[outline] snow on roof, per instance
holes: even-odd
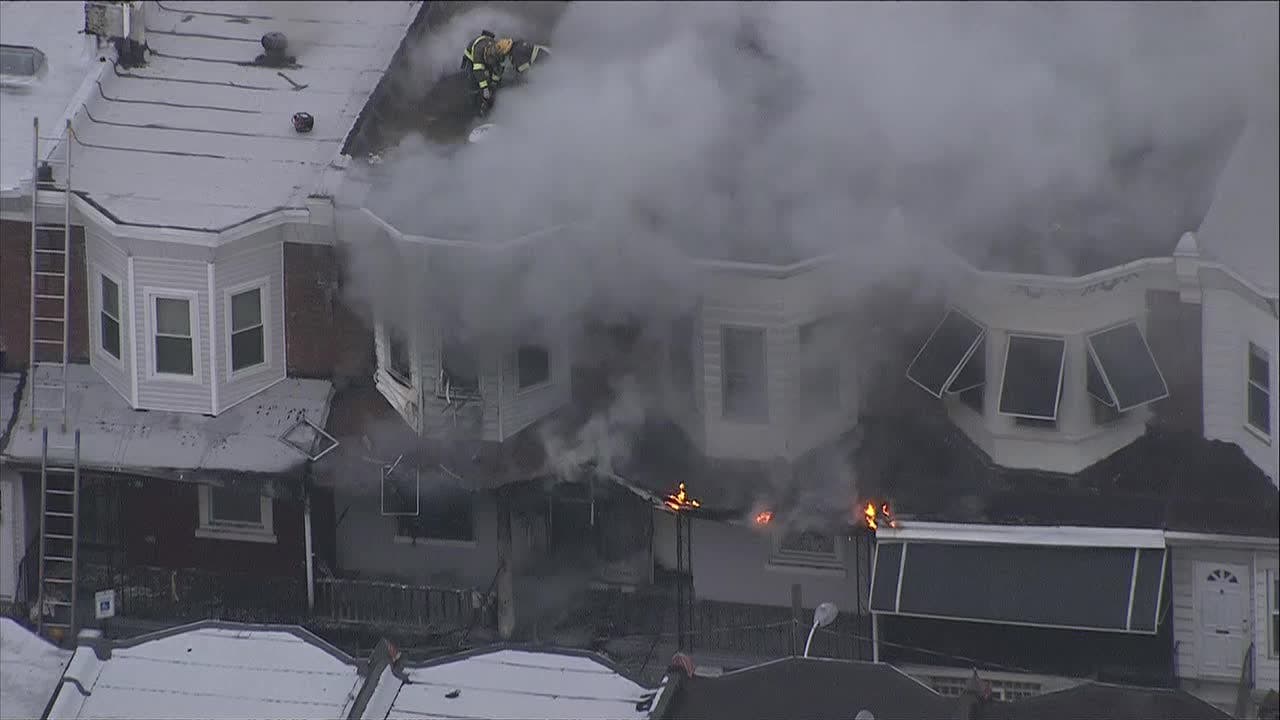
[[[324,170],[339,156],[343,142],[382,76],[420,6],[420,2],[156,2],[145,4],[146,41],[150,51],[146,66],[130,69],[104,63],[98,82],[74,124],[78,145],[73,149],[72,187],[87,193],[95,204],[120,223],[218,231],[283,208],[304,208],[307,195],[322,192]],[[263,51],[261,37],[271,31],[285,32],[296,67],[272,68],[252,64]],[[305,135],[294,132],[291,117],[301,111],[314,117],[314,129]]]
[[[41,717],[72,652],[57,648],[9,618],[0,618],[0,692],[3,696],[3,717],[34,718]]]
[[[564,718],[621,720],[625,718],[648,718],[660,691],[644,687],[625,677],[597,656],[569,651],[538,651],[503,649],[443,658],[418,667],[405,668],[410,683],[400,685],[398,693],[376,692],[365,712],[366,719],[405,720],[422,717],[559,719]],[[400,682],[391,676],[378,686],[380,692],[387,681],[394,685]]]
[[[205,622],[113,644],[103,660],[90,645],[79,647],[67,668],[50,711],[50,720],[77,718],[232,718],[236,719],[278,717],[329,719],[346,717],[363,681],[353,660],[300,628]]]
[[[1280,192],[1280,167],[1277,162],[1279,129],[1276,108],[1256,110],[1237,142],[1219,179],[1212,204],[1196,236],[1206,253],[1228,265],[1273,297],[1280,291],[1280,214],[1276,199]]]
[[[333,391],[328,380],[286,379],[213,418],[188,412],[136,411],[88,365],[68,365],[69,428],[81,430],[81,467],[112,471],[134,469],[230,471],[284,474],[300,467],[305,459],[300,451],[278,439],[303,417],[321,427],[325,424]],[[41,424],[33,432],[27,422],[32,391],[24,392],[17,425],[3,454],[11,460],[39,462],[41,455]],[[60,429],[54,422],[50,427],[50,446],[70,446],[73,439],[57,434]],[[53,368],[40,368],[39,373],[53,372]]]
[[[45,70],[33,83],[24,87],[5,87],[0,90],[0,192],[20,191],[21,183],[30,181],[32,164],[32,120],[39,117],[42,135],[55,136],[60,132],[73,98],[98,64],[92,41],[80,34],[84,17],[83,4],[78,2],[24,1],[2,0],[0,4],[0,43],[37,48],[44,56]],[[48,158],[55,144],[45,143],[43,156]]]

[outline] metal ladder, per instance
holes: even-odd
[[[37,613],[38,632],[44,636],[46,629],[65,630],[64,638],[75,639],[78,623],[76,596],[78,573],[80,460],[80,431],[74,432],[72,464],[51,464],[49,456],[49,433],[47,427],[42,430],[40,550]]]
[[[33,151],[31,209],[30,337],[29,367],[31,388],[29,429],[34,433],[38,416],[55,413],[59,415],[63,435],[67,432],[67,393],[71,216],[71,147],[73,136],[70,119],[59,136],[41,137],[37,117],[33,122]],[[41,190],[62,192],[63,206],[63,223],[39,223],[39,195]],[[54,180],[51,162],[61,160],[64,167],[61,187]],[[40,145],[44,142],[57,143],[42,154]],[[52,158],[59,151],[62,157]]]

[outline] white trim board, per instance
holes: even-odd
[[[172,382],[201,385],[203,378],[202,371],[199,302],[199,292],[185,289],[177,289],[157,287],[144,287],[144,294],[147,331],[145,345],[147,353],[146,364],[147,380],[151,382]],[[155,301],[159,299],[170,299],[187,300],[190,326],[189,331],[192,344],[192,359],[193,373],[189,376],[176,374],[158,373],[155,367],[155,342],[156,330]]]
[[[1073,526],[1010,526],[983,524],[940,523],[899,520],[896,528],[881,528],[876,532],[880,541],[1000,544],[1161,549],[1166,547],[1165,532],[1158,529],[1126,528],[1104,528]]]

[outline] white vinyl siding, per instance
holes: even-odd
[[[90,318],[89,327],[92,351],[90,355],[91,364],[109,385],[128,401],[132,400],[132,383],[129,373],[133,371],[134,349],[131,344],[131,329],[138,310],[128,292],[128,259],[124,253],[101,237],[96,236],[86,227],[86,255],[89,271]],[[103,276],[116,283],[119,291],[118,320],[120,344],[118,358],[104,351],[102,311],[102,280]]]
[[[1227,682],[1234,686],[1236,679],[1200,678],[1202,629],[1198,604],[1197,563],[1247,568],[1249,593],[1249,636],[1245,640],[1245,646],[1252,642],[1254,646],[1254,683],[1258,690],[1276,689],[1280,679],[1280,660],[1273,651],[1268,605],[1280,567],[1276,551],[1179,546],[1171,549],[1172,587],[1172,606],[1170,616],[1173,623],[1176,671],[1179,678],[1217,683]]]
[[[1209,288],[1205,291],[1203,301],[1203,372],[1204,430],[1206,437],[1235,443],[1241,447],[1249,458],[1277,483],[1280,467],[1273,436],[1277,421],[1276,389],[1280,386],[1276,360],[1280,343],[1280,331],[1274,316],[1244,299],[1231,290]],[[1269,438],[1251,426],[1248,419],[1249,369],[1249,344],[1259,347],[1268,357],[1269,420],[1273,435]]]
[[[214,267],[214,284],[217,301],[214,308],[217,331],[212,334],[218,344],[217,359],[219,413],[286,377],[283,259],[283,243],[272,244],[218,259]],[[257,332],[254,328],[261,322],[262,362],[236,369],[234,362],[237,329],[242,347]],[[235,296],[257,290],[260,304],[257,323],[251,312],[248,319],[234,317],[245,310],[242,299],[239,311],[234,310]]]
[[[143,409],[212,414],[212,392],[209,373],[211,356],[208,302],[208,263],[134,257],[134,287],[136,315],[139,319],[139,331],[136,335],[138,363],[138,406]],[[189,301],[189,319],[193,352],[191,376],[157,374],[155,370],[155,298],[169,298]]]

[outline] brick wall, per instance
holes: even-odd
[[[29,223],[0,220],[0,349],[5,351],[4,369],[15,369],[26,365],[29,351],[30,311],[30,251],[31,239]],[[72,362],[88,362],[89,338],[87,321],[88,309],[84,232],[82,227],[73,227],[70,263],[70,296],[69,354]],[[39,336],[56,336],[59,330],[56,324],[43,324],[44,330],[37,328]],[[62,310],[56,301],[45,301],[47,311],[57,315]],[[56,352],[58,347],[45,345],[45,350]]]
[[[357,314],[343,302],[340,265],[334,248],[328,246],[284,243],[284,259],[286,326],[286,341],[289,375],[295,377],[332,378],[340,384],[347,379],[367,379],[372,376],[374,365],[372,332]]]

